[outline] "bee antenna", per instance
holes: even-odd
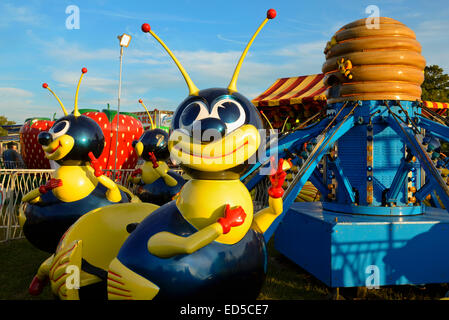
[[[62,102],[59,98],[50,88],[47,83],[43,83],[42,87],[45,89],[49,90],[57,100],[59,103],[63,111],[65,116],[69,115],[68,114],[68,113]]]
[[[77,87],[75,97],[74,109],[74,113],[75,117],[77,117],[81,115],[79,112],[78,107],[78,97],[80,85],[83,77],[86,72],[87,74],[87,68],[83,67],[81,71],[82,71]]]
[[[151,130],[155,128],[152,118],[150,115],[150,114],[142,99],[140,99],[138,100],[141,105],[143,106],[146,111],[148,116],[151,123]]]
[[[161,39],[152,31],[150,25],[147,23],[143,23],[145,24],[142,24],[141,28],[144,33],[150,33],[164,48],[171,57],[175,63],[182,74],[184,78],[189,89],[189,95],[198,95],[199,90],[195,85],[183,67],[179,61],[171,51]]]
[[[276,11],[273,9],[268,9],[266,17],[264,21],[263,21],[250,40],[247,45],[240,58],[236,67],[228,88],[228,89],[231,93],[237,92],[236,84],[239,74],[244,58],[245,58],[248,51],[254,40],[260,31],[270,19],[274,19],[276,16]]]

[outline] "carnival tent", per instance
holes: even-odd
[[[325,92],[327,88],[324,84],[323,81],[324,74],[317,74],[315,75],[311,75],[285,78],[281,78],[277,80],[264,92],[252,101],[256,107],[273,106],[298,104],[307,102],[320,101],[325,101],[326,97]]]
[[[323,82],[324,74],[310,75],[277,79],[267,90],[251,101],[267,117],[274,128],[282,128],[286,125],[287,130],[296,126],[296,124],[301,123],[314,114],[318,113],[326,104],[326,87]]]
[[[447,111],[449,108],[449,103],[443,102],[437,102],[427,101],[423,101],[424,105],[424,106],[441,115],[447,116]],[[423,115],[426,115],[427,111],[423,110]]]

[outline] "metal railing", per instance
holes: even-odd
[[[0,243],[9,240],[22,238],[23,234],[18,222],[18,215],[22,197],[30,191],[46,183],[49,179],[53,177],[55,170],[51,169],[46,170],[42,169],[0,169]],[[131,192],[135,193],[137,186],[128,183],[128,177],[135,170],[129,169],[127,170],[117,170],[118,174],[117,183],[128,188]]]

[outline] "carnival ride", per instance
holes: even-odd
[[[149,33],[163,46],[179,68],[189,88],[189,95],[180,105],[173,116],[172,137],[167,145],[170,154],[192,178],[183,186],[177,199],[160,207],[147,203],[115,204],[91,211],[74,223],[61,240],[55,254],[38,269],[40,279],[49,278],[54,293],[63,299],[81,299],[83,290],[95,296],[117,299],[188,298],[232,297],[256,298],[266,273],[266,242],[274,235],[276,249],[332,288],[366,286],[371,271],[376,272],[374,286],[449,282],[449,250],[445,244],[449,228],[449,217],[445,209],[428,207],[423,204],[426,199],[449,208],[449,171],[438,150],[439,140],[449,141],[449,128],[422,116],[423,105],[420,99],[425,61],[413,31],[392,18],[379,18],[380,28],[366,28],[365,18],[343,26],[331,39],[325,48],[326,60],[323,71],[328,88],[327,113],[323,120],[292,132],[283,132],[276,138],[260,136],[257,129],[263,128],[261,118],[252,103],[236,91],[236,83],[241,65],[250,45],[265,23],[277,14],[271,9],[242,54],[228,87],[199,90],[169,49],[147,24],[142,25],[142,31]],[[322,202],[299,203],[294,201],[309,179],[322,195]],[[80,290],[69,288],[65,285],[67,262],[83,270]],[[221,134],[218,141],[205,141],[193,134],[199,123],[203,131],[210,128]],[[202,155],[206,147],[229,145],[232,154],[220,153],[221,148],[214,148],[213,158],[229,159],[224,163],[217,163]],[[255,190],[262,209],[253,215],[253,203],[248,190]],[[144,135],[134,147],[143,155],[151,151],[145,151]],[[265,148],[265,155],[249,166],[257,150]],[[284,193],[285,170],[290,170]],[[156,160],[150,156],[147,161],[154,167]],[[273,153],[280,159],[276,168]]]
[[[430,198],[439,207],[437,196],[446,209],[449,199],[446,161],[442,161],[438,148],[440,139],[448,142],[449,130],[445,125],[430,120],[422,115],[423,105],[420,99],[425,61],[421,54],[421,46],[416,40],[414,32],[398,21],[388,18],[380,18],[380,29],[366,29],[365,18],[346,25],[333,36],[325,49],[326,59],[323,69],[328,90],[327,118],[318,123],[279,138],[278,144],[279,156],[296,155],[291,161],[300,167],[284,195],[284,212],[265,234],[267,240],[275,232],[275,245],[276,249],[331,287],[354,287],[367,285],[367,279],[380,286],[385,285],[436,283],[444,283],[449,281],[449,253],[445,244],[449,220],[446,210],[424,206],[423,201]],[[293,203],[295,197],[309,178],[324,196],[322,203]],[[257,169],[265,164],[261,161],[243,179],[251,190],[262,178]],[[370,276],[374,269],[377,280]],[[306,141],[309,148],[303,149]]]

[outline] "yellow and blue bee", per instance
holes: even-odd
[[[138,184],[137,195],[141,201],[151,203],[158,205],[162,205],[172,200],[180,191],[185,182],[181,175],[169,169],[166,162],[170,156],[168,149],[169,136],[167,132],[158,128],[154,128],[153,122],[151,130],[145,131],[139,140],[134,141],[133,145],[137,153],[144,161],[143,165],[139,166],[128,178],[133,184]],[[146,108],[141,99],[139,102]]]
[[[53,253],[62,235],[79,217],[93,209],[115,203],[128,202],[133,197],[129,191],[117,185],[100,171],[97,164],[95,170],[96,158],[101,155],[104,145],[104,136],[102,130],[96,122],[88,117],[80,114],[77,105],[79,88],[83,76],[88,70],[83,67],[76,92],[75,101],[75,108],[73,114],[69,114],[60,100],[48,86],[45,82],[42,86],[49,90],[59,102],[64,112],[65,116],[55,122],[48,132],[41,132],[38,136],[38,141],[42,146],[47,159],[55,161],[59,166],[55,173],[53,178],[44,185],[31,191],[23,197],[22,202],[26,204],[24,209],[20,213],[19,220],[25,236],[33,245],[42,250]]]
[[[241,57],[228,87],[198,90],[176,58],[166,46],[151,30],[147,23],[142,26],[143,32],[150,32],[166,49],[181,71],[189,88],[189,95],[180,105],[174,114],[168,148],[172,157],[192,178],[184,184],[177,199],[159,207],[149,203],[113,205],[97,209],[85,215],[70,228],[60,243],[53,259],[43,263],[38,273],[42,279],[49,276],[53,292],[63,299],[80,299],[83,286],[101,284],[106,288],[108,299],[231,298],[256,298],[265,279],[267,260],[267,253],[263,234],[283,211],[282,196],[284,192],[282,187],[289,164],[281,159],[270,177],[272,185],[269,189],[269,206],[254,214],[250,193],[240,179],[260,146],[262,139],[258,129],[262,129],[262,122],[258,112],[249,100],[237,92],[236,83],[241,65],[250,45],[265,23],[277,14],[270,8],[266,18],[252,38]],[[67,264],[79,266],[81,270],[81,291],[64,285],[69,274],[64,270]]]
[[[249,100],[237,92],[236,82],[241,64],[250,44],[266,22],[275,16],[275,10],[269,10],[267,17],[254,35],[241,58],[228,88],[215,88],[198,90],[173,54],[151,30],[147,23],[142,26],[142,31],[151,33],[167,50],[182,72],[189,88],[189,95],[180,105],[173,116],[171,137],[169,147],[171,155],[192,178],[184,185],[177,200],[164,205],[145,218],[130,235],[111,264],[108,271],[108,295],[110,299],[132,299],[209,298],[256,298],[264,281],[267,256],[263,233],[282,211],[282,186],[285,174],[282,160],[273,177],[273,185],[270,189],[270,206],[254,214],[250,193],[239,179],[248,167],[248,160],[256,154],[262,139],[259,132],[262,127],[262,122],[256,109]]]

